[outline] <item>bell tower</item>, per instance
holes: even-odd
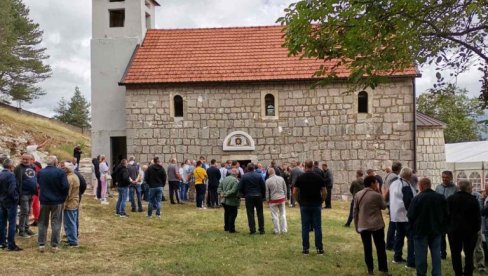
[[[155,27],[155,8],[160,4],[155,0],[92,0],[92,28],[91,51],[91,95],[92,117],[92,157],[102,154],[106,156],[111,167],[120,157],[127,158],[126,132],[125,87],[117,85],[122,77],[138,44],[142,42],[147,30]]]

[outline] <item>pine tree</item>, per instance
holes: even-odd
[[[75,87],[75,92],[68,103],[63,97],[58,103],[58,107],[54,110],[57,114],[53,117],[65,123],[73,125],[82,128],[86,128],[90,126],[90,110],[89,112],[90,105],[86,99],[82,95],[79,87]]]
[[[45,54],[46,48],[39,46],[42,41],[42,37],[43,31],[39,29],[39,25],[33,22],[29,17],[29,9],[25,6],[21,0],[0,0],[0,99],[8,101],[18,101],[20,106],[22,102],[31,102],[46,93],[36,84],[50,76],[51,68],[43,62],[49,57]]]

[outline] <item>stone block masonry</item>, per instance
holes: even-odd
[[[399,160],[406,166],[413,167],[414,149],[414,129],[413,88],[411,79],[399,79],[382,85],[373,90],[368,90],[368,113],[358,113],[357,92],[348,93],[348,86],[342,83],[330,84],[323,87],[311,88],[311,82],[282,82],[242,83],[162,85],[147,87],[127,87],[126,99],[128,155],[133,155],[142,162],[147,162],[156,154],[166,162],[174,156],[180,162],[186,159],[197,159],[200,155],[220,161],[238,158],[269,164],[272,159],[277,160],[279,164],[288,163],[292,160],[303,161],[307,159],[326,161],[334,172],[335,194],[347,194],[356,170],[372,168],[380,170],[387,160]],[[222,146],[224,138],[233,131],[244,131],[252,137],[257,145],[255,151],[243,152],[224,152]],[[271,117],[264,116],[262,98],[269,93],[275,96],[277,116]],[[173,97],[180,94],[184,102],[184,118],[173,118]]]

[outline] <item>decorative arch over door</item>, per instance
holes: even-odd
[[[255,150],[255,143],[252,137],[247,133],[243,131],[234,131],[227,135],[224,140],[223,145],[223,151],[251,151]]]

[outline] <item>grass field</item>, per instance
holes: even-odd
[[[193,204],[173,205],[163,202],[162,219],[147,219],[144,213],[129,213],[130,218],[119,218],[114,215],[115,199],[111,199],[110,205],[99,205],[88,192],[83,199],[80,223],[80,248],[63,248],[57,253],[46,252],[42,253],[37,252],[36,238],[25,239],[17,238],[18,245],[25,250],[21,252],[0,252],[1,267],[0,274],[5,275],[196,275],[365,275],[367,271],[363,259],[363,251],[359,236],[352,228],[346,228],[342,226],[347,215],[349,205],[345,202],[333,202],[333,209],[323,211],[324,256],[316,256],[311,234],[311,255],[301,256],[300,214],[298,208],[287,208],[289,233],[285,235],[272,235],[272,225],[269,210],[265,209],[266,235],[249,235],[244,205],[240,208],[236,223],[238,233],[232,234],[223,231],[223,209],[197,210]],[[391,263],[393,252],[388,252],[388,265],[393,275],[414,275],[414,271]],[[443,275],[452,275],[449,257],[447,262],[443,262]]]

